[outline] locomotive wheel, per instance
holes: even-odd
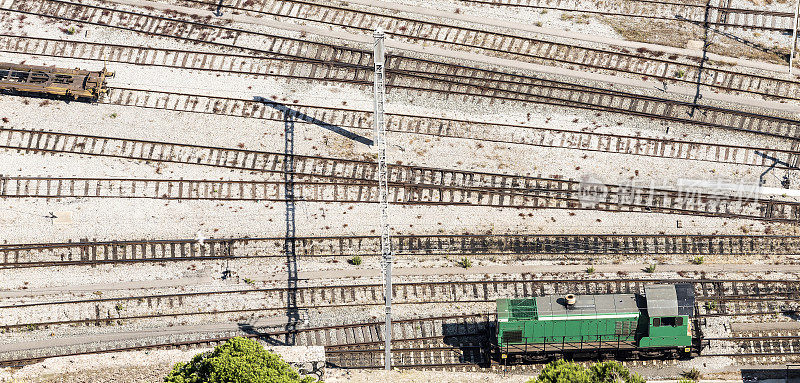
[[[603,352],[599,355],[598,359],[604,361],[621,359],[619,358],[623,355],[616,355],[615,353],[609,352]]]
[[[546,354],[528,354],[524,356],[525,362],[534,363],[540,363],[545,362],[551,359],[550,355]]]
[[[648,359],[663,358],[665,354],[665,352],[660,350],[655,350],[657,351],[641,351],[640,353],[640,357]]]

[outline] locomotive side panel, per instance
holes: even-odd
[[[644,296],[636,294],[619,294],[548,296],[524,299],[497,299],[497,320],[493,327],[492,340],[493,353],[500,358],[508,358],[510,354],[521,359],[536,360],[546,354],[572,354],[590,352],[612,352],[620,349],[635,355],[675,357],[689,353],[693,341],[690,322],[694,307],[694,297],[693,286],[688,285],[655,285],[646,287]]]
[[[639,326],[640,312],[635,296],[630,294],[571,296],[575,303],[566,305],[562,296],[546,296],[533,299],[516,299],[498,300],[498,317],[496,341],[500,349],[508,353],[523,352],[547,352],[560,350],[575,351],[610,349],[626,349],[635,348]]]

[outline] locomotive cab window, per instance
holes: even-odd
[[[659,318],[653,318],[653,327],[665,326],[669,326],[674,327],[683,325],[683,317],[663,317]]]

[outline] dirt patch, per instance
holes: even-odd
[[[760,6],[775,4],[786,4],[790,2],[790,0],[746,0],[746,1],[755,5]]]
[[[623,17],[603,16],[597,18],[607,24],[627,40],[685,48],[689,40],[704,40],[703,27],[687,23],[670,22],[651,20],[635,20]],[[716,33],[711,33],[710,38],[712,43],[709,47],[709,52],[731,57],[750,59],[780,64],[786,64],[779,54],[788,54],[786,47],[768,46],[761,46],[757,48],[721,35]],[[776,53],[770,53],[763,51],[766,50]]]

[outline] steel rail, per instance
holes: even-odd
[[[554,209],[647,212],[758,220],[796,224],[800,219],[800,202],[770,200],[704,193],[694,190],[680,191],[607,185],[603,193],[591,198],[584,197],[579,189],[553,188],[550,183],[537,181],[513,188],[490,186],[463,187],[455,186],[430,186],[411,183],[389,182],[391,203],[414,205],[444,205],[502,207],[522,209]],[[264,181],[108,178],[0,177],[0,198],[137,198],[183,200],[231,200],[285,202],[283,181]],[[375,203],[377,185],[373,182],[296,181],[295,186],[296,199],[308,202],[343,203]],[[574,185],[574,181],[568,181],[567,185]]]
[[[199,23],[171,19],[129,12],[110,9],[103,8],[103,12],[93,12],[89,15],[96,18],[105,13],[109,19],[100,23],[78,19],[73,21],[101,26],[131,30],[142,33],[186,40],[217,46],[247,50],[263,54],[291,56],[297,51],[318,51],[316,55],[308,55],[308,58],[323,60],[330,58],[346,61],[348,65],[353,65],[365,67],[369,60],[369,52],[322,44],[306,42],[301,40],[291,39]],[[617,112],[630,114],[659,115],[655,111],[656,105],[645,105],[628,100],[623,102],[626,106],[622,109],[614,108],[609,109]],[[253,34],[274,42],[263,45],[247,47],[235,44],[236,38],[242,34]],[[115,15],[124,15],[124,21],[118,21],[122,23],[133,17],[150,20],[138,29],[116,25],[112,22]],[[572,106],[583,108],[603,110],[611,107],[586,106],[582,103],[580,97],[573,97],[572,101],[563,100],[549,102],[562,106],[565,102]],[[775,128],[769,126],[767,134],[774,134],[792,137],[798,137],[797,128],[784,132],[789,125]],[[738,123],[741,129],[747,130],[751,126],[766,130],[761,124],[753,125],[753,122],[733,118],[728,125],[734,126]],[[669,108],[663,110],[663,105],[659,104],[661,114],[668,114],[664,118],[668,120],[687,120]],[[598,90],[598,101],[617,104],[621,101],[613,97],[609,98],[608,90]],[[710,117],[703,114],[696,114],[695,120],[705,120],[705,124],[719,125],[717,112]],[[221,38],[210,42],[208,32],[200,34],[197,30],[216,29]],[[167,28],[166,24],[172,25],[167,29],[184,31],[183,35],[179,36],[162,33],[163,28]],[[306,45],[309,49],[294,49],[290,47],[294,44]],[[228,35],[232,36],[233,44],[220,42]],[[526,91],[530,93],[531,89],[542,88],[541,83],[534,86],[526,86]],[[41,14],[42,16],[60,19],[65,18],[58,15]],[[264,51],[263,46],[276,47],[271,51]],[[465,77],[476,81],[484,76]],[[642,112],[642,108],[647,109],[653,109],[653,112]],[[79,5],[85,7],[92,7],[99,10],[97,6]],[[387,70],[392,65],[391,58]],[[184,25],[178,29],[177,24]],[[623,109],[638,109],[624,111]],[[450,71],[451,75],[458,74]],[[403,58],[404,62],[410,58]],[[477,95],[486,94],[478,92]],[[24,13],[29,11],[18,11]],[[390,77],[390,87],[392,78]]]
[[[707,344],[711,342],[728,342],[738,344],[740,348],[739,350],[730,352],[702,352],[700,356],[711,357],[753,357],[768,356],[772,357],[781,356],[800,355],[800,335],[788,336],[784,335],[764,336],[744,336],[740,335],[735,337],[723,338],[719,337],[707,338],[702,339],[703,344]]]
[[[390,132],[440,137],[466,139],[486,142],[599,152],[680,160],[732,164],[761,167],[792,168],[800,155],[800,151],[752,146],[697,142],[658,138],[544,128],[519,125],[508,125],[406,115],[387,115],[389,122],[396,123]],[[188,151],[216,151],[221,158],[223,153],[246,152],[240,148],[236,148],[156,141],[4,127],[0,126],[0,148],[36,153],[68,153],[160,162],[184,163],[193,165],[228,166],[228,162],[213,164],[198,158],[193,162],[187,159],[174,156],[164,157],[164,153],[182,149]],[[328,121],[343,121],[335,126],[368,132],[370,121],[366,118],[367,112],[340,108],[326,108],[303,105],[292,105],[293,110],[302,110],[305,115],[327,117]],[[506,140],[503,134],[492,129],[522,129],[529,134],[523,137],[516,136]],[[250,117],[278,121],[277,112],[251,116]]]
[[[121,351],[181,347],[196,345],[212,345],[229,339],[235,336],[270,338],[277,338],[285,334],[285,331],[255,331],[244,334],[232,334],[227,336],[205,337],[188,341],[172,342],[157,341],[153,342],[137,341],[137,345],[124,347],[114,346],[95,346],[91,349],[84,347],[78,351],[57,348],[30,350],[6,355],[0,359],[0,363],[4,366],[29,364],[44,358]],[[474,330],[469,330],[469,326],[480,326],[479,322],[474,321],[486,318],[486,314],[467,314],[457,316],[396,320],[394,326],[406,326],[408,334],[413,334],[407,338],[397,340],[398,344],[405,342],[429,339],[439,339],[450,336],[467,336],[474,335]],[[332,350],[338,346],[345,347],[349,344],[357,345],[367,345],[381,340],[375,337],[380,331],[380,322],[296,329],[296,333],[305,335],[298,338],[310,345],[333,346]],[[453,323],[459,328],[467,328],[466,334],[419,334],[420,330],[430,324],[437,324],[432,326],[434,333],[438,333],[443,323]],[[330,333],[337,330],[345,330],[344,334],[335,337]],[[361,334],[360,341],[348,334]]]
[[[800,236],[764,235],[687,235],[537,234],[500,234],[488,235],[472,234],[450,235],[399,235],[392,236],[392,246],[399,255],[558,255],[560,260],[586,260],[597,255],[617,256],[626,255],[793,255],[800,253]],[[110,241],[84,240],[55,243],[30,243],[0,244],[0,267],[34,267],[142,262],[168,262],[194,260],[237,259],[286,257],[282,252],[283,237],[237,237],[233,238],[208,238],[201,242],[196,239],[165,239]],[[297,237],[295,241],[298,257],[331,257],[356,256],[368,257],[377,255],[377,236],[348,236],[344,237]]]
[[[515,34],[497,32],[471,27],[400,16],[396,13],[363,10],[326,2],[322,3],[305,0],[254,1],[250,0],[237,0],[232,4],[210,2],[202,0],[181,0],[186,3],[203,5],[209,10],[226,9],[325,24],[367,32],[380,25],[396,39],[407,39],[413,42],[422,41],[454,45],[500,57],[512,57],[517,60],[537,62],[548,64],[576,65],[582,68],[620,72],[637,76],[647,76],[666,81],[681,82],[694,85],[699,66],[656,57],[645,57],[639,54],[585,47],[525,37]],[[703,84],[713,89],[751,93],[766,96],[798,99],[797,92],[800,88],[800,83],[790,80],[781,80],[771,76],[754,75],[717,68],[704,68]]]
[[[28,331],[56,326],[72,325],[110,325],[138,320],[200,316],[216,316],[230,314],[255,314],[269,312],[278,312],[274,317],[279,316],[286,311],[286,307],[254,307],[239,309],[225,309],[195,310],[184,312],[162,312],[154,314],[120,315],[100,318],[56,320],[48,321],[7,324],[0,325],[0,329],[5,331],[22,330]],[[721,304],[738,301],[752,303],[757,307],[727,306],[723,309],[710,310],[696,314],[696,318],[776,315],[797,312],[792,310],[780,309],[767,310],[757,304],[769,299],[776,299],[787,302],[800,303],[800,298],[786,299],[770,297],[753,297],[753,299],[729,298],[723,296],[714,298],[705,297],[697,298],[701,300],[712,300]],[[430,299],[414,301],[407,301],[399,300],[393,304],[406,306],[423,305],[464,304],[493,304],[497,299],[473,299],[451,298],[449,299]],[[297,309],[306,311],[315,310],[378,307],[384,303],[378,301],[368,302],[342,303],[326,304],[313,303],[308,305],[298,305]],[[177,297],[168,296],[155,296],[132,299],[137,300],[142,299],[151,301],[161,299],[172,299]],[[219,294],[233,294],[249,293],[249,291],[220,292]],[[110,299],[107,301],[130,301],[127,299]],[[1,309],[17,308],[17,306],[9,306]],[[65,302],[59,302],[59,305],[68,304]],[[35,306],[46,306],[41,303]],[[90,303],[103,303],[92,301]]]
[[[50,318],[46,321],[9,323],[2,324],[1,329],[32,328],[69,324],[99,324],[122,320],[127,320],[198,315],[218,315],[230,313],[257,312],[283,310],[281,303],[288,287],[273,287],[172,293],[100,298],[28,302],[22,301],[4,304],[0,308],[8,316],[16,316],[22,318]],[[741,300],[742,291],[750,294],[754,303],[762,302],[761,298],[800,294],[800,282],[788,280],[668,279],[652,279],[630,278],[616,280],[594,279],[526,279],[509,280],[424,282],[396,283],[393,289],[399,304],[489,303],[499,298],[554,294],[643,293],[645,284],[658,283],[689,283],[694,285],[698,297],[708,297],[725,303],[729,294],[736,300]],[[297,289],[298,301],[308,308],[349,307],[380,305],[381,284],[357,284],[359,285],[301,286]],[[200,310],[193,308],[208,297],[226,296],[224,307]],[[82,318],[64,317],[67,313],[66,309],[54,310],[55,306],[66,307],[88,314]],[[246,302],[257,298],[261,307],[229,308],[236,305],[252,306]],[[96,312],[117,312],[117,315],[97,319]],[[152,315],[152,309],[170,309]],[[741,306],[724,309],[735,313]],[[125,316],[115,307],[124,307]],[[714,313],[700,313],[709,316]]]
[[[530,77],[414,58],[391,56],[388,63],[389,80],[397,82],[397,87],[389,83],[390,88],[431,92],[445,95],[454,90],[465,96],[499,98],[514,101],[529,99],[547,104],[634,114],[644,117],[778,136],[795,137],[796,133],[791,128],[797,121],[782,118],[671,100]],[[0,34],[0,51],[54,57],[67,57],[98,61],[105,61],[240,74],[332,81],[368,86],[372,66],[285,56],[267,58],[253,55],[268,52],[238,48],[251,54],[214,53],[210,52],[152,48],[7,35]],[[675,109],[697,107],[706,112],[701,116],[689,118]],[[564,92],[582,92],[590,94],[590,100],[584,100],[585,96],[578,97]],[[667,107],[645,107],[641,104],[649,102]],[[762,127],[766,124],[777,124],[778,128]],[[402,85],[410,81],[418,86]],[[460,84],[470,85],[465,89],[459,88]],[[120,88],[123,92],[135,90]],[[611,99],[602,98],[613,94]],[[710,118],[702,117],[710,113]]]
[[[238,336],[250,338],[276,339],[287,334],[287,330],[269,330],[242,333],[238,332],[224,336],[200,336],[199,339],[168,342],[157,340],[150,342],[142,341],[133,346],[115,346],[93,345],[94,350],[83,346],[77,351],[66,347],[62,348],[52,347],[47,349],[27,350],[23,352],[9,352],[4,355],[0,354],[0,366],[16,366],[34,363],[45,358],[128,351],[158,349],[210,345],[217,344]],[[371,336],[372,330],[377,324],[373,322],[352,324],[298,328],[293,331],[301,342],[308,345],[335,345],[352,339],[352,334],[360,333],[362,337]],[[416,334],[420,328],[429,325],[464,321],[485,318],[485,314],[463,314],[456,315],[407,319],[397,319],[393,321],[393,326],[406,329],[406,333]],[[331,335],[334,331],[342,331],[338,338]],[[398,337],[399,342],[405,340]]]
[[[458,96],[519,102],[534,102],[540,105],[548,105],[560,107],[573,107],[578,109],[621,114],[685,124],[689,124],[788,139],[795,143],[800,132],[800,124],[796,121],[778,117],[707,106],[697,106],[702,112],[690,117],[682,111],[691,107],[692,103],[628,94],[619,94],[607,91],[589,89],[575,90],[567,88],[557,88],[525,86],[529,90],[542,94],[482,88],[478,86],[466,85],[450,81],[445,88],[435,89],[409,85],[387,85],[391,88],[401,90],[429,92],[448,97]],[[118,105],[132,106],[179,111],[184,111],[245,117],[249,117],[263,109],[254,107],[259,101],[232,98],[138,89],[118,88],[111,87],[107,98],[101,102]],[[179,103],[186,98],[196,99],[196,104]],[[797,166],[796,154],[791,154],[794,156],[790,166]],[[790,151],[795,153],[797,146],[793,145]],[[413,83],[412,79],[407,79],[408,84]],[[161,96],[153,98],[147,96]]]

